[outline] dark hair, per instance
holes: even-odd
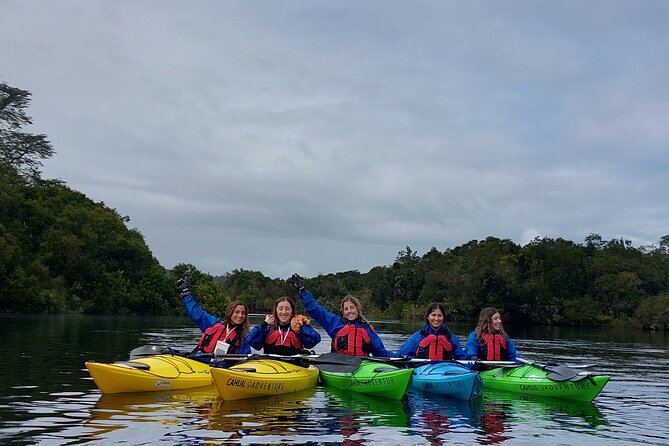
[[[424,320],[425,318],[425,322],[429,325],[428,317],[435,309],[439,309],[442,313],[445,319],[447,313],[444,307],[441,303],[434,302],[430,304],[429,304],[426,310]]]
[[[291,318],[296,315],[295,305],[295,301],[291,298],[287,296],[282,296],[277,299],[274,304],[272,316],[273,314],[275,321],[275,326],[279,326],[279,320],[277,312],[277,308],[279,303],[284,302],[288,302],[291,307],[292,313]]]
[[[475,330],[476,331],[479,342],[483,342],[483,336],[486,334],[491,334],[495,332],[492,326],[492,318],[496,313],[500,313],[499,310],[493,307],[489,307],[482,309],[479,315],[479,320]],[[502,326],[498,332],[504,336],[508,336]]]
[[[362,322],[368,326],[373,330],[375,329],[372,324],[367,321],[364,317],[362,313],[362,305],[360,301],[355,297],[349,294],[344,297],[341,302],[340,307],[343,316],[344,303],[349,302],[354,304],[358,311],[358,317]]]
[[[230,303],[226,308],[225,314],[222,323],[226,324],[226,325],[231,323],[231,317],[236,307],[241,305],[245,308],[246,314],[244,321],[238,326],[242,336],[244,336],[248,333],[249,329],[248,316],[248,306],[242,301],[237,300]]]

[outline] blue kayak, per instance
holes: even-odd
[[[436,362],[423,365],[415,368],[412,378],[411,387],[413,389],[454,398],[468,400],[473,397],[480,395],[483,387],[483,382],[479,375],[465,366],[455,362]]]

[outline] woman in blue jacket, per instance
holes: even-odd
[[[476,359],[490,361],[514,361],[518,358],[515,346],[503,328],[501,315],[497,309],[492,307],[488,307],[481,310],[478,323],[474,331],[471,332],[466,343],[466,354],[468,359]]]
[[[439,303],[431,303],[427,308],[425,315],[425,324],[420,330],[416,332],[402,345],[399,351],[400,355],[404,356],[435,360],[457,360],[466,359],[466,355],[460,344],[458,339],[444,323],[446,312],[443,306]]]
[[[251,354],[251,349],[245,338],[249,330],[248,317],[248,308],[246,304],[240,301],[234,301],[228,305],[222,320],[204,311],[195,300],[185,280],[177,280],[177,286],[189,317],[195,322],[203,333],[194,352],[206,354]]]
[[[364,319],[361,309],[361,305],[358,299],[350,295],[345,296],[341,303],[342,316],[330,312],[316,302],[310,292],[304,288],[301,277],[294,273],[288,281],[298,290],[300,298],[308,315],[318,322],[325,330],[332,339],[331,351],[356,356],[399,357],[397,353],[385,349],[382,341],[369,322]]]
[[[267,315],[262,323],[255,326],[247,336],[247,340],[251,347],[257,350],[263,350],[266,354],[294,355],[305,353],[319,343],[321,339],[320,334],[310,326],[310,320],[303,316],[295,313],[295,303],[292,298],[283,296],[276,300],[272,314]]]

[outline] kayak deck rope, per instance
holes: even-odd
[[[175,379],[182,375],[186,375],[195,374],[196,372],[188,361],[178,356],[171,356],[170,358],[164,357],[155,357],[152,359],[157,359],[171,366],[176,370],[177,374],[173,377],[171,376],[169,377],[163,374],[154,373],[150,370],[150,366],[147,365],[147,369],[141,368],[136,368],[147,374],[161,378]],[[188,370],[182,371],[179,366],[179,364],[183,365]]]
[[[352,378],[357,382],[361,384],[368,384],[374,381],[377,377],[379,375],[386,372],[398,370],[397,368],[384,367],[380,367],[375,369],[374,370],[375,374],[368,380],[363,380],[356,377],[355,373],[352,374]]]

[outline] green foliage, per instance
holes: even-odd
[[[125,226],[127,219],[100,203],[95,203],[80,193],[72,190],[58,182],[24,178],[16,168],[5,162],[0,162],[0,267],[6,285],[0,288],[0,311],[16,311],[46,313],[68,311],[90,313],[133,313],[162,314],[169,311],[165,272],[151,253],[139,232]]]
[[[14,167],[17,171],[29,178],[39,178],[39,170],[42,165],[42,160],[50,158],[54,154],[54,150],[44,134],[34,134],[21,131],[24,127],[32,124],[32,118],[25,113],[30,101],[31,94],[27,91],[12,87],[4,83],[0,83],[0,162],[4,162]]]
[[[635,315],[638,322],[643,328],[655,330],[669,330],[669,293],[663,293],[663,294],[644,299],[636,310]]]

